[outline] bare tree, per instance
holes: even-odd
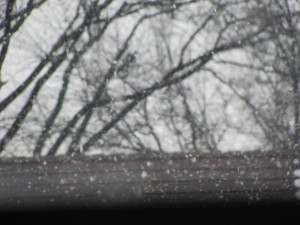
[[[216,62],[223,66],[227,65],[234,69],[238,70],[238,75],[232,76],[227,76],[222,73],[211,70],[212,75],[229,88],[234,94],[245,106],[245,112],[249,113],[251,119],[258,129],[265,148],[274,149],[280,149],[297,148],[299,140],[299,101],[298,78],[299,70],[297,60],[299,60],[299,55],[298,34],[299,28],[295,21],[299,21],[299,2],[277,1],[256,1],[258,4],[247,10],[249,15],[256,15],[248,19],[248,24],[259,24],[265,27],[265,41],[253,44],[245,49],[247,55],[249,53],[249,59],[246,63],[239,60],[230,60],[223,58]],[[242,132],[240,127],[239,132]]]
[[[2,8],[4,13],[0,22],[0,41],[1,45],[0,60],[1,87],[0,110],[1,131],[0,152],[8,154],[18,154],[17,149],[23,149],[32,155],[78,154],[101,149],[127,149],[133,151],[167,151],[171,150],[190,151],[219,151],[224,149],[225,141],[229,146],[228,135],[231,129],[260,141],[261,146],[286,146],[286,138],[290,138],[289,121],[278,120],[287,110],[272,112],[273,107],[294,108],[294,132],[293,140],[299,140],[299,109],[298,78],[299,69],[296,62],[299,58],[297,28],[296,19],[298,15],[297,7],[288,3],[268,8],[268,2],[263,5],[258,1],[237,2],[232,0],[220,1],[199,1],[195,0],[169,1],[70,1],[60,2],[41,0],[29,0],[21,2],[7,1]],[[12,58],[17,52],[21,42],[23,48],[28,44],[26,52],[32,60],[25,70],[14,70]],[[278,78],[284,75],[279,71],[287,71],[293,82],[293,105],[277,97],[282,96],[281,86],[285,87],[286,83]],[[265,87],[274,101],[267,110],[263,110],[259,89],[261,85]],[[247,111],[246,115],[235,120],[227,115],[229,108],[235,107],[235,114],[238,108],[243,109],[245,105]],[[230,60],[235,54],[244,59],[251,59],[253,63],[247,64]],[[243,72],[238,79],[232,74],[223,72],[229,69],[239,68]],[[31,39],[26,39],[26,31],[31,29],[42,34]],[[248,71],[260,71],[256,79],[248,80],[247,75]],[[257,133],[245,128],[245,124],[256,126]],[[272,73],[266,69],[269,64],[273,69]],[[268,81],[262,81],[260,77],[268,77]],[[267,51],[267,46],[272,46],[271,52]],[[275,31],[283,33],[278,36]],[[267,62],[264,57],[269,55]],[[252,87],[256,94],[250,91]]]

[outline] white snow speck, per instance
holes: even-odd
[[[295,164],[293,165],[299,165],[300,163],[299,159],[294,159],[293,163]]]
[[[147,177],[147,175],[148,175],[146,171],[143,171],[141,174],[141,176],[143,179]]]
[[[297,191],[296,194],[296,198],[299,199],[300,199],[300,191]]]
[[[172,159],[171,161],[170,159],[168,162],[169,165],[172,165],[173,163]]]
[[[59,183],[62,185],[66,183],[66,178],[61,178]]]
[[[191,158],[191,162],[194,163],[198,162],[197,161],[196,157],[192,157],[194,158]]]
[[[149,161],[147,161],[147,166],[150,167],[153,163]]]
[[[294,179],[294,186],[297,186],[295,187],[300,188],[300,179],[296,179],[295,181]]]
[[[143,193],[143,191],[141,187],[139,186],[137,186],[133,188],[133,190],[135,194],[137,197],[141,197]]]
[[[276,167],[281,168],[282,166],[281,162],[280,161],[276,161],[275,163]]]
[[[298,170],[293,171],[293,175],[296,177],[300,177],[300,169],[296,169]]]

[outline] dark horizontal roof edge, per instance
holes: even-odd
[[[163,159],[165,160],[190,159],[194,158],[205,159],[229,159],[234,158],[239,159],[246,158],[244,159],[271,158],[299,158],[299,151],[293,150],[282,150],[264,151],[256,150],[254,151],[248,151],[242,152],[238,151],[224,152],[225,153],[217,152],[212,153],[202,152],[190,152],[184,153],[180,152],[172,153],[150,152],[140,153],[122,154],[122,153],[107,155],[108,154],[86,155],[67,156],[63,155],[53,156],[48,156],[42,157],[38,160],[34,158],[28,157],[0,158],[0,163],[4,163],[7,162],[11,163],[42,162],[57,162],[80,161],[105,161],[134,160],[159,160]]]

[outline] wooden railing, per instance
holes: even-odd
[[[161,203],[175,204],[186,203],[193,203],[206,204],[242,202],[246,203],[259,202],[298,202],[296,195],[297,189],[294,184],[296,179],[293,173],[299,167],[299,156],[294,151],[278,152],[227,153],[219,154],[192,153],[160,154],[153,153],[143,154],[84,157],[50,157],[36,161],[32,159],[0,159],[0,210],[33,207],[79,206],[142,205]]]

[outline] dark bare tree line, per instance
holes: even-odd
[[[300,135],[299,122],[299,52],[300,42],[298,21],[300,13],[299,1],[292,2],[271,0],[267,1],[199,1],[195,0],[167,1],[68,1],[61,5],[62,10],[68,9],[71,13],[52,20],[49,16],[40,23],[30,17],[60,9],[59,0],[53,9],[49,0],[29,0],[24,2],[8,1],[1,6],[0,37],[1,48],[0,53],[0,121],[1,131],[0,151],[4,154],[17,154],[20,150],[32,155],[80,154],[105,149],[124,149],[132,151],[221,151],[232,142],[237,142],[235,134],[244,135],[248,147],[254,138],[261,149],[280,149],[293,148],[299,144]],[[11,59],[17,51],[14,44],[26,39],[25,30],[36,26],[35,32],[52,32],[55,37],[53,43],[40,41],[41,46],[49,45],[25,71],[11,77],[7,75],[14,66]],[[61,29],[50,29],[55,20]]]

